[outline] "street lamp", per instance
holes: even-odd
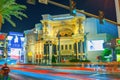
[[[73,0],[69,0],[70,4],[70,14],[74,16],[76,15],[76,2]]]
[[[103,11],[99,11],[99,18],[100,24],[101,24],[105,23],[103,22],[104,16],[104,12]]]
[[[60,54],[60,31],[58,31],[58,36],[57,34],[58,38],[58,62],[62,62],[61,61],[60,57],[61,59]]]

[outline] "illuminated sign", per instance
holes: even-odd
[[[93,51],[104,50],[103,46],[104,40],[89,40],[87,43],[88,51]]]
[[[69,16],[65,17],[58,17],[52,19],[54,20],[59,20],[70,19],[74,17],[72,16]]]
[[[0,34],[0,40],[5,40],[5,34]]]
[[[0,50],[0,55],[3,55],[3,50]]]
[[[21,48],[21,41],[19,36],[13,36],[12,40],[10,41],[11,45],[11,48]]]
[[[11,48],[11,52],[10,55],[12,59],[16,59],[19,60],[20,58],[20,53],[21,49],[19,49]]]
[[[12,40],[13,36],[8,36],[7,38],[8,40]]]
[[[16,36],[16,35],[19,36],[23,36],[23,34],[18,32],[9,32],[9,35]]]
[[[18,32],[10,32],[8,38],[7,36],[8,42],[8,55],[9,55],[11,59],[22,60],[24,60],[24,52],[22,55],[22,49],[23,51],[22,47],[23,49],[24,38],[23,34]]]
[[[0,41],[0,47],[4,47],[4,41]]]
[[[23,42],[24,42],[24,38],[22,33],[14,32],[10,32],[8,38],[9,41],[8,46],[12,48],[22,48]]]

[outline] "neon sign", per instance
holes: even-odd
[[[0,40],[5,40],[5,35],[4,34],[0,34]]]
[[[14,32],[10,32],[8,37],[9,41],[9,47],[14,48],[22,48],[22,43],[23,45],[24,38],[22,33]]]

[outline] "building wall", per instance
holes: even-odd
[[[97,34],[105,33],[110,35],[114,37],[114,38],[118,37],[118,27],[117,26],[106,21],[104,21],[104,24],[100,24],[98,19],[96,19],[97,29]]]
[[[26,61],[27,63],[31,63],[34,64],[35,62],[34,58],[35,56],[35,48],[36,38],[36,34],[34,33],[34,29],[30,30],[28,30],[24,31],[25,35],[25,42],[26,52],[25,50],[26,54]]]
[[[86,18],[86,20],[84,22],[84,29],[85,31],[83,32],[89,32],[89,34],[98,34],[105,33],[115,37],[118,37],[118,30],[117,26],[108,22],[104,21],[104,24],[100,24],[98,19],[94,18]]]
[[[104,21],[104,24],[100,24],[98,19],[92,18],[87,18],[84,22],[84,29],[85,31],[84,32],[88,33],[86,41],[86,47],[87,45],[86,50],[87,58],[90,60],[95,62],[96,61],[97,61],[96,57],[99,55],[100,55],[103,50],[97,51],[88,51],[88,46],[87,42],[91,40],[104,40],[105,42],[111,40],[111,39],[119,37],[118,36],[118,31],[117,26],[110,23]]]
[[[107,41],[107,34],[94,34],[94,36],[92,35],[88,35],[87,40],[87,48],[86,46],[87,50],[87,58],[93,62],[96,62],[97,61],[96,57],[101,54],[103,50],[89,51],[88,50],[88,41],[93,40],[102,40]],[[98,45],[99,45],[99,44],[98,43]]]
[[[97,24],[96,23],[95,24],[96,20],[95,18],[85,18],[87,19],[83,22],[84,28],[85,31],[83,32],[89,32],[89,34],[97,34],[97,26],[96,28]]]

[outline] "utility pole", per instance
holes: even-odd
[[[114,0],[116,11],[116,18],[118,23],[120,23],[120,0]],[[118,36],[120,39],[120,25],[118,25]]]
[[[58,33],[58,62],[60,63],[61,62],[60,51],[60,30]]]

